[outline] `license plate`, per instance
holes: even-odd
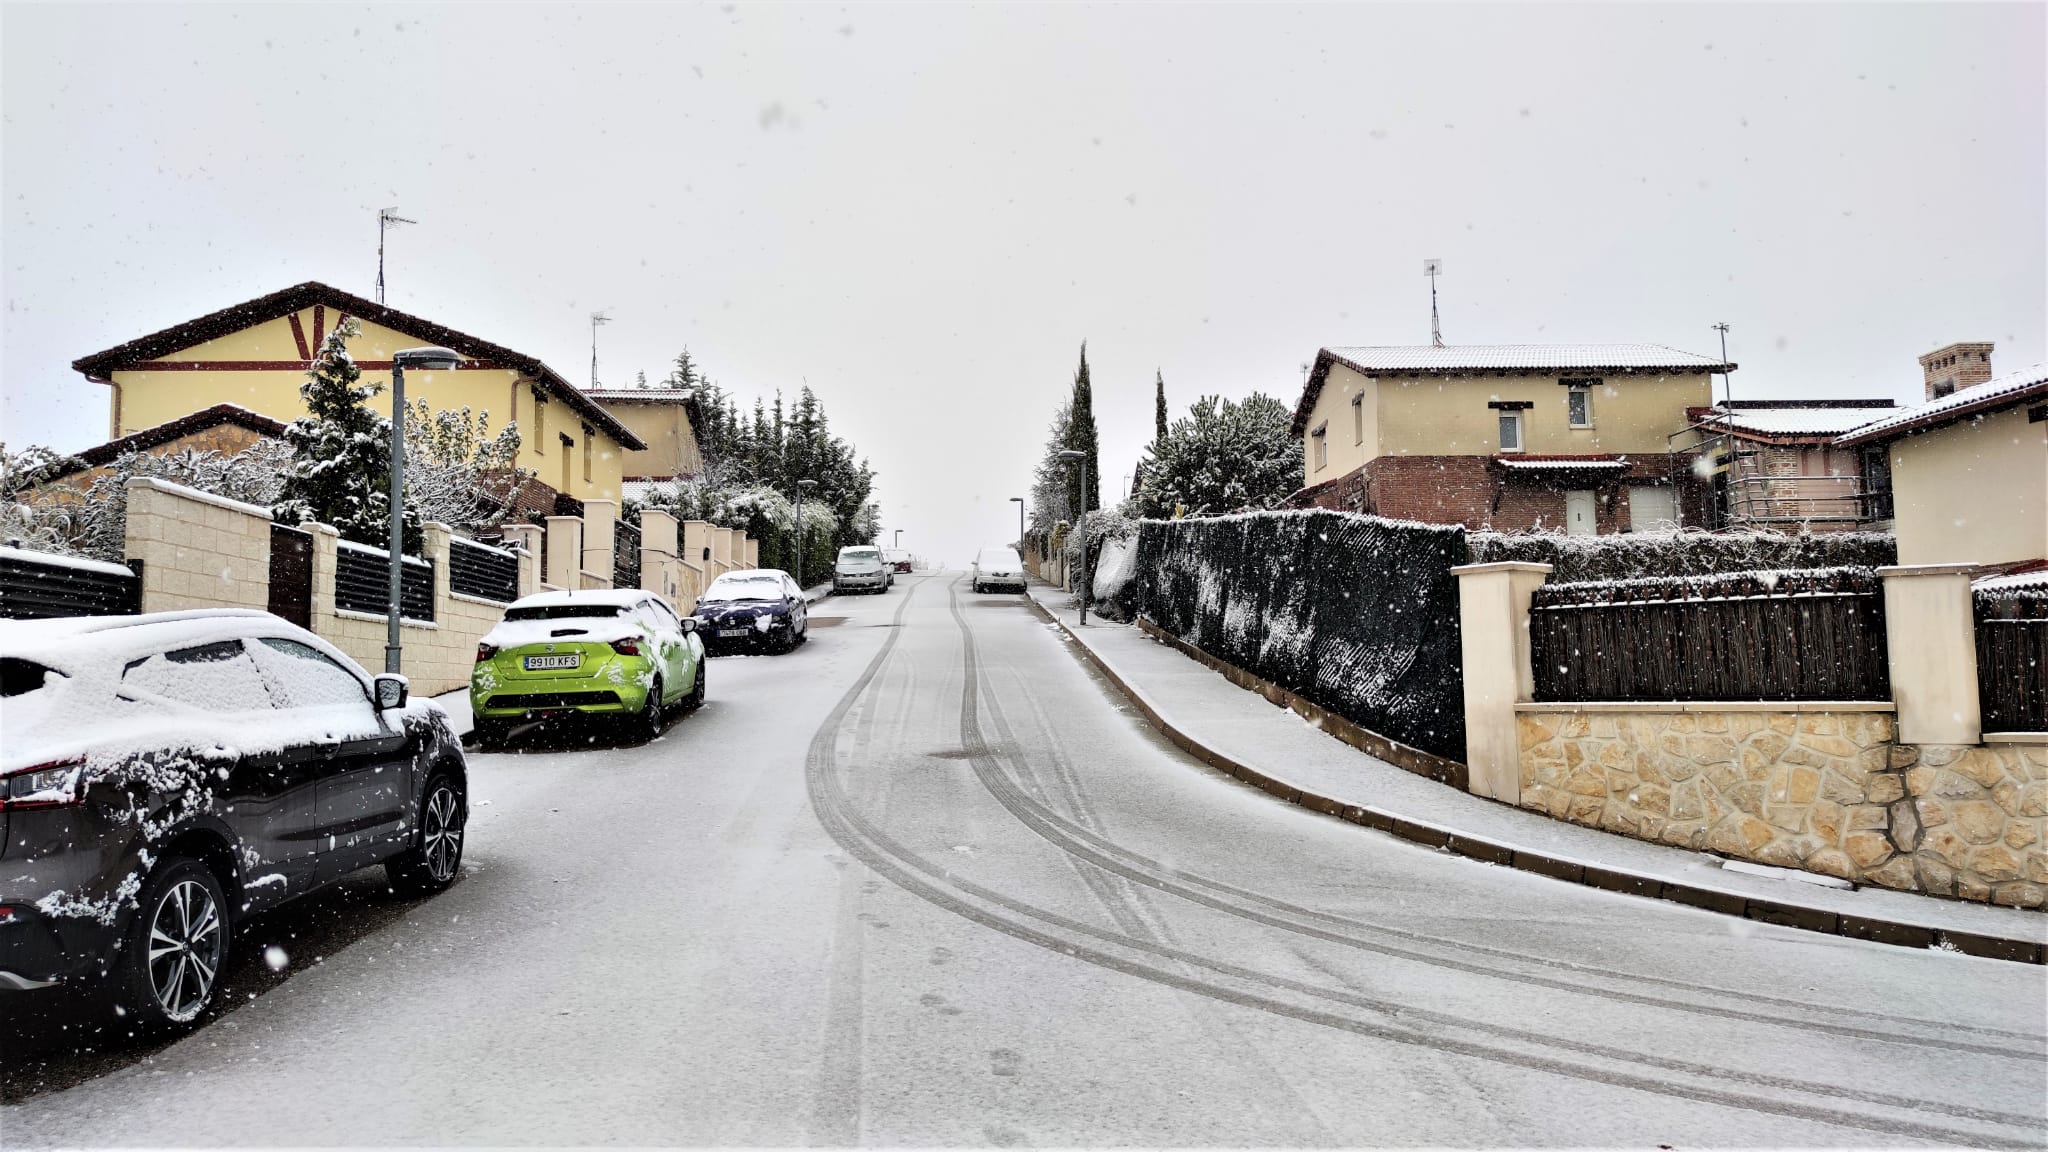
[[[524,657],[523,665],[526,670],[542,670],[573,669],[580,666],[580,654],[573,653],[561,655],[534,655]]]
[[[739,638],[748,635],[748,630],[744,628],[733,628],[716,630],[715,635],[721,638]]]

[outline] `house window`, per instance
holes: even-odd
[[[1352,420],[1354,428],[1354,443],[1362,445],[1364,441],[1363,393],[1353,396],[1351,402]]]
[[[546,398],[536,389],[533,393],[534,407],[534,435],[531,442],[536,454],[544,454],[547,441],[547,405]]]
[[[1591,428],[1593,424],[1591,409],[1591,391],[1589,387],[1575,386],[1568,391],[1568,424],[1574,428]]]
[[[1327,466],[1327,424],[1317,426],[1311,434],[1313,469],[1319,472]]]
[[[583,436],[583,456],[582,465],[584,482],[588,483],[592,481],[593,473],[593,443],[594,439],[593,430],[585,424],[582,428]]]
[[[1519,452],[1523,450],[1522,431],[1522,416],[1520,412],[1510,412],[1502,411],[1499,416],[1500,452]]]

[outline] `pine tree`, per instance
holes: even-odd
[[[1136,500],[1140,515],[1165,518],[1183,507],[1189,514],[1208,515],[1275,507],[1300,485],[1300,446],[1291,434],[1291,410],[1274,398],[1256,392],[1237,404],[1212,395],[1200,398],[1185,417],[1173,423],[1148,464]]]
[[[686,346],[675,359],[670,373],[663,383],[667,388],[678,390],[690,390],[705,382],[698,367]]]
[[[382,383],[358,384],[361,373],[344,345],[361,330],[354,318],[346,318],[325,340],[300,390],[309,414],[294,421],[285,430],[284,439],[295,451],[273,510],[277,520],[290,525],[313,520],[336,527],[344,539],[381,548],[388,544],[389,520],[388,504],[390,423],[364,403],[384,389]],[[404,550],[417,553],[422,545],[417,512],[409,499],[403,512]]]
[[[1084,454],[1082,465],[1086,472],[1086,504],[1083,503],[1081,468],[1070,468],[1072,474],[1068,482],[1068,508],[1084,513],[1100,507],[1101,487],[1097,427],[1092,410],[1092,388],[1084,341],[1081,346],[1080,359],[1069,404],[1069,420],[1065,442],[1066,449],[1080,451]]]

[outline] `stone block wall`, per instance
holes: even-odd
[[[2048,905],[2048,745],[1898,746],[1891,712],[1828,704],[1791,706],[1644,704],[1560,705],[1524,704],[1517,707],[1522,807],[1624,835],[1771,865],[1802,868],[1860,883],[2030,908]]]
[[[137,477],[128,482],[124,556],[142,561],[142,612],[209,608],[269,608],[270,511],[149,477]]]

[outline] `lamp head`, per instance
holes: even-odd
[[[797,487],[801,490],[807,492],[817,487],[818,481],[807,479],[797,481]]]
[[[1082,451],[1069,449],[1070,450],[1063,450],[1058,454],[1058,458],[1064,462],[1069,463],[1079,462],[1085,459],[1086,454]]]
[[[435,370],[453,369],[459,362],[460,356],[449,348],[430,346],[401,350],[393,354],[392,361],[395,367],[408,369]]]

